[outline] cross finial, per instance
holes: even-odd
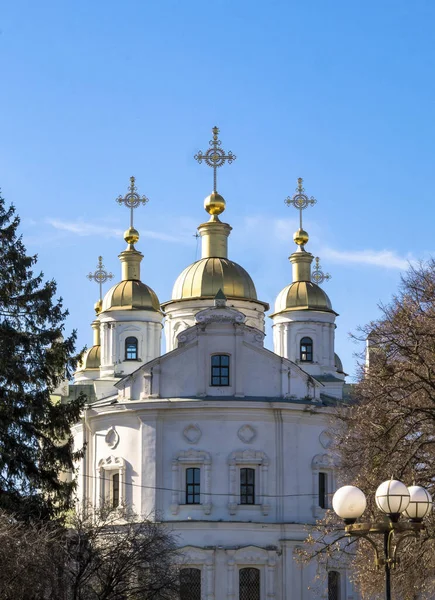
[[[222,142],[218,139],[219,127],[212,127],[213,139],[209,141],[210,146],[205,153],[199,151],[194,157],[200,165],[204,159],[207,166],[213,167],[213,192],[217,193],[217,177],[216,173],[218,168],[222,167],[227,161],[229,165],[237,158],[230,150],[227,155],[224,150],[220,147]]]
[[[141,204],[146,204],[149,200],[145,195],[141,196],[138,194],[134,175],[130,179],[130,185],[128,189],[128,193],[123,197],[121,195],[115,200],[120,204],[124,204],[128,208],[130,208],[130,227],[133,228],[133,211]]]
[[[319,257],[315,257],[315,266],[312,272],[311,278],[312,282],[316,283],[317,285],[321,285],[324,281],[328,281],[331,279],[331,275],[329,273],[325,273],[321,270],[320,261]]]
[[[87,276],[88,279],[92,281],[93,279],[99,286],[99,296],[100,302],[102,299],[102,284],[108,280],[113,278],[113,274],[106,271],[102,261],[102,256],[98,256],[98,263],[96,271],[94,273],[90,272]]]
[[[292,197],[288,196],[284,201],[288,206],[292,205],[299,210],[300,224],[300,229],[303,229],[302,224],[302,211],[309,205],[313,206],[318,201],[313,197],[309,198],[305,193],[305,189],[303,187],[303,179],[298,177],[298,187],[296,188],[296,192]]]

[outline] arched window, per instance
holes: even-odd
[[[260,570],[256,568],[242,568],[239,572],[239,600],[260,600]]]
[[[211,386],[230,386],[229,377],[230,357],[227,355],[216,355],[211,356]]]
[[[200,468],[194,467],[196,468],[186,468],[186,504],[200,504]]]
[[[328,571],[328,600],[340,600],[341,595],[340,592],[340,579],[341,579],[339,571]]]
[[[255,504],[255,468],[240,468],[240,504]]]
[[[118,473],[114,473],[112,477],[112,507],[116,509],[119,505],[120,497],[120,484],[119,471]]]
[[[301,339],[300,346],[300,360],[303,362],[313,362],[313,340],[309,337],[305,337]]]
[[[137,360],[138,358],[138,341],[136,337],[127,337],[125,341],[125,360]]]
[[[201,600],[201,570],[197,568],[184,568],[180,570],[180,600]]]

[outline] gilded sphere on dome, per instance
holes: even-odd
[[[222,213],[225,209],[226,202],[222,196],[216,192],[213,193],[206,197],[204,201],[204,207],[207,212],[211,215],[218,215]]]
[[[135,228],[131,227],[129,229],[125,231],[124,236],[125,241],[129,244],[135,244],[139,239],[139,233]]]
[[[294,233],[293,237],[294,241],[297,245],[301,246],[305,245],[308,241],[309,240],[309,236],[307,232],[303,229],[299,229],[298,231]]]

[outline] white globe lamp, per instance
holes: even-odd
[[[333,496],[332,503],[333,508],[336,514],[343,519],[346,524],[353,524],[364,512],[367,504],[365,495],[358,487],[347,485],[338,489]]]
[[[410,495],[410,501],[407,507],[403,512],[403,515],[409,518],[413,522],[421,522],[425,516],[429,513],[432,508],[432,498],[428,491],[423,487],[414,485],[414,486],[407,487]]]
[[[389,516],[393,522],[397,522],[400,516],[400,514],[406,510],[410,501],[410,493],[405,484],[397,480],[392,479],[382,483],[377,489],[375,496],[377,505],[380,510]]]

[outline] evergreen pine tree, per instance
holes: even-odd
[[[67,312],[63,308],[61,299],[55,299],[56,285],[54,281],[43,282],[43,274],[35,275],[33,270],[37,257],[28,256],[17,230],[20,221],[13,206],[6,208],[4,199],[0,197],[0,508],[13,512],[23,518],[51,518],[59,515],[71,506],[74,483],[60,480],[59,473],[74,469],[74,461],[80,457],[80,453],[74,452],[70,427],[79,420],[84,397],[68,403],[54,402],[51,398],[54,389],[66,378],[70,377],[78,358],[74,356],[76,334],[63,338],[64,323]]]

